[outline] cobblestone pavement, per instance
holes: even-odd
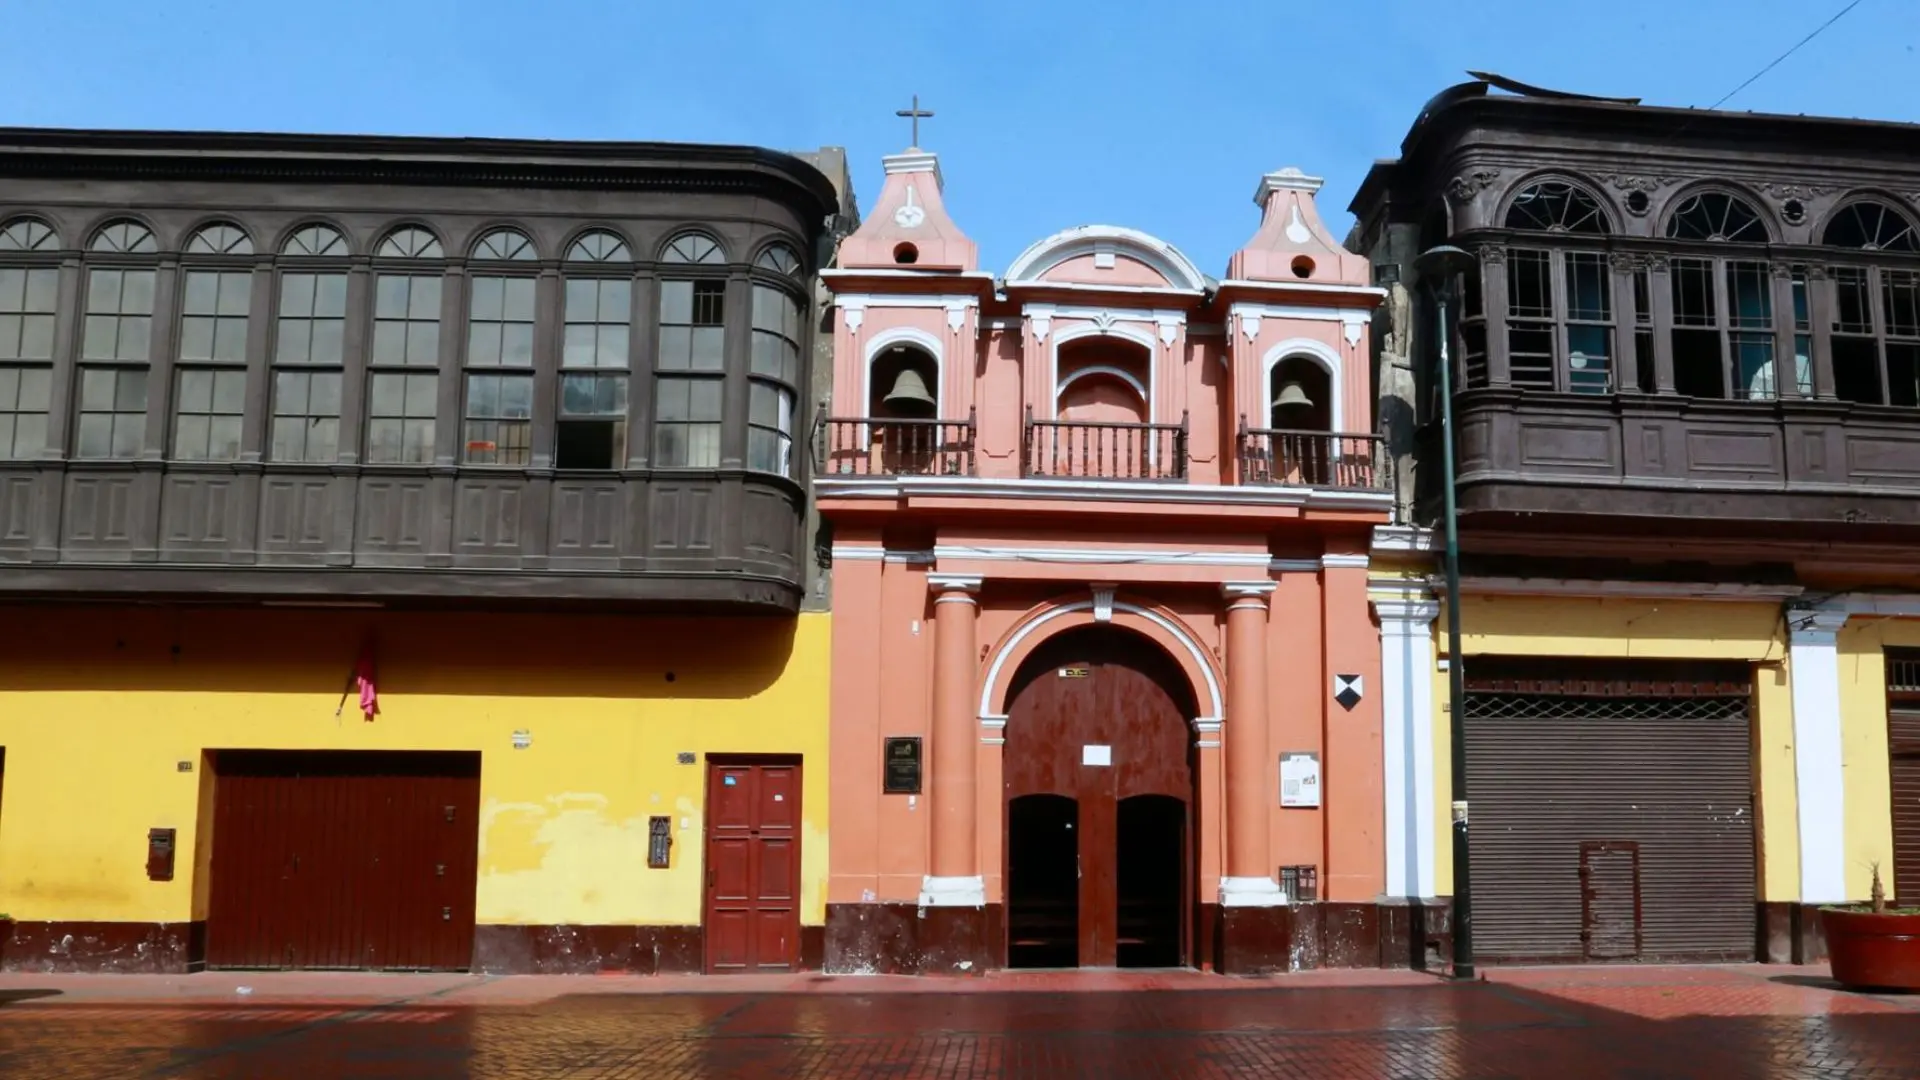
[[[74,976],[7,976],[0,980],[0,1078],[173,1078],[374,1077],[441,1078],[834,1078],[1223,1078],[1227,1077],[1400,1078],[1905,1078],[1920,1077],[1920,998],[1859,995],[1836,990],[1814,969],[1744,967],[1575,969],[1496,972],[1490,982],[1458,986],[1403,973],[1345,973],[1248,982],[1203,976],[1133,977],[1063,975],[932,981],[801,978],[782,981],[434,978],[384,981],[363,976],[257,976],[251,993],[237,993],[235,976],[111,981]]]

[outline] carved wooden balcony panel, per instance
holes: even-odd
[[[794,609],[801,586],[802,489],[788,481],[742,473],[576,475],[548,470],[381,466],[48,461],[0,464],[0,590],[44,592],[166,592],[171,579],[140,567],[221,569],[220,591],[247,595],[442,596],[469,572],[518,598],[719,603]],[[736,595],[728,578],[748,583]]]
[[[1644,516],[1700,516],[1766,521],[1920,524],[1920,416],[1909,409],[1816,401],[1736,402],[1649,396],[1540,395],[1468,390],[1457,399],[1460,500],[1463,512],[1498,511]]]

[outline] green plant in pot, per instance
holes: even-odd
[[[1820,909],[1833,978],[1845,985],[1859,988],[1920,990],[1920,907],[1897,908],[1888,906],[1878,864],[1873,865],[1870,900],[1867,904],[1835,905]]]

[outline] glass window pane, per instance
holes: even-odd
[[[533,326],[529,323],[509,323],[502,326],[501,363],[510,366],[530,367],[533,363]]]
[[[105,457],[111,454],[112,415],[107,413],[91,413],[80,416],[76,436],[76,453],[83,457]]]
[[[690,382],[689,392],[690,414],[698,419],[709,420],[720,420],[722,415],[721,402],[723,383],[719,379],[703,379]]]
[[[120,371],[115,380],[114,409],[120,412],[144,412],[147,407],[147,391],[148,373],[144,371]]]
[[[22,371],[16,368],[0,368],[0,411],[11,411],[19,405],[19,394]]]
[[[130,457],[137,456],[141,448],[145,430],[145,418],[139,414],[117,413],[112,415],[111,454],[116,457]]]
[[[692,301],[693,283],[685,281],[668,281],[661,284],[662,306],[660,318],[661,323],[686,324],[692,322]]]
[[[431,419],[410,419],[405,422],[403,438],[404,442],[403,459],[412,462],[429,462],[433,460],[434,453],[433,449],[435,422]]]
[[[307,460],[304,451],[305,418],[297,416],[281,416],[275,418],[271,424],[269,454],[273,461],[296,461]]]
[[[213,351],[213,320],[205,317],[187,317],[182,320],[180,350],[180,357],[184,359],[203,360],[211,358]]]
[[[18,396],[18,406],[23,412],[49,409],[51,372],[45,369],[28,369],[20,373]]]
[[[43,413],[27,413],[16,416],[13,444],[14,456],[22,458],[39,457],[47,448],[47,416]]]
[[[674,378],[662,378],[657,381],[655,408],[658,418],[665,421],[674,421],[688,419],[689,380]]]
[[[501,416],[519,419],[531,418],[532,401],[531,403],[533,381],[531,376],[502,376],[500,382]]]
[[[406,394],[405,415],[412,418],[433,418],[437,411],[437,375],[415,375],[406,377]]]
[[[632,289],[631,282],[624,280],[608,280],[599,283],[600,300],[599,305],[599,319],[603,322],[630,322]]]
[[[403,414],[406,388],[405,376],[382,374],[375,374],[371,381],[369,413],[374,416],[398,416]]]
[[[369,422],[369,458],[376,462],[396,462],[401,460],[403,443],[402,432],[403,421],[397,419],[377,418]]]
[[[155,274],[151,271],[127,271],[124,276],[123,290],[121,294],[119,311],[126,314],[150,315],[153,311]]]
[[[103,411],[111,408],[113,400],[114,380],[114,373],[111,369],[90,368],[82,370],[80,398],[82,410],[91,411]]]
[[[306,451],[307,461],[332,461],[338,457],[338,442],[339,420],[331,417],[318,417],[309,421],[306,437]]]
[[[211,418],[208,440],[208,458],[215,460],[233,460],[239,457],[242,419],[238,416],[220,415]]]
[[[115,358],[127,360],[147,360],[150,355],[149,328],[151,319],[145,317],[123,316],[118,318],[118,336]]]
[[[470,324],[467,363],[472,366],[497,367],[501,364],[500,333],[500,324],[496,322],[484,322],[476,321]]]
[[[380,322],[375,324],[372,345],[372,360],[376,363],[404,363],[407,351],[406,341],[407,329],[406,324],[395,322]]]
[[[585,322],[593,321],[597,315],[597,283],[591,280],[570,279],[565,282],[565,316],[568,321]]]
[[[213,386],[214,393],[213,408],[216,413],[236,416],[244,410],[245,398],[245,373],[241,371],[222,371],[214,373]]]
[[[183,305],[183,312],[196,315],[210,315],[216,312],[219,287],[219,275],[206,272],[191,272],[186,275]]]
[[[315,287],[313,310],[315,315],[325,317],[344,317],[346,309],[347,276],[340,274],[319,275]]]
[[[206,415],[181,413],[176,419],[174,443],[174,453],[177,457],[197,460],[207,457],[209,419]]]
[[[34,269],[27,272],[24,299],[24,311],[51,313],[57,308],[58,272],[50,269]]]
[[[467,386],[467,396],[466,415],[470,417],[492,417],[499,415],[500,401],[499,377],[490,375],[469,375]]]
[[[212,373],[204,370],[182,370],[179,377],[179,396],[176,408],[183,412],[206,413],[211,405],[213,384]]]
[[[316,275],[288,273],[282,276],[280,306],[279,311],[282,316],[304,317],[312,314]]]
[[[596,364],[596,345],[595,326],[588,324],[573,324],[565,326],[563,346],[562,365],[566,367],[590,367]]]
[[[690,368],[691,340],[692,331],[685,327],[662,326],[660,332],[660,343],[657,359],[658,367],[664,370],[686,370]]]
[[[411,286],[408,313],[409,318],[438,320],[440,316],[443,279],[436,277],[416,277],[411,279]]]
[[[251,285],[251,275],[242,273],[227,273],[219,276],[219,294],[217,310],[219,315],[245,317],[249,312]]]
[[[116,270],[92,270],[89,277],[87,312],[92,313],[114,313],[119,310],[123,272]]]
[[[404,317],[408,311],[408,289],[409,279],[403,276],[391,275],[381,275],[376,278],[376,296],[375,311],[378,318],[388,319]]]
[[[508,320],[532,321],[534,317],[536,282],[529,278],[511,278],[505,280],[504,313]]]
[[[213,348],[213,359],[238,362],[246,359],[246,339],[247,325],[245,319],[221,318],[216,321]]]
[[[315,415],[326,416],[338,416],[341,409],[341,384],[342,376],[338,373],[317,373],[310,376],[308,399],[310,412]]]
[[[307,362],[311,356],[312,323],[303,319],[283,319],[278,327],[275,350],[275,359],[280,362],[291,363]]]
[[[20,311],[24,304],[26,271],[18,268],[0,268],[0,311]]]
[[[475,320],[489,320],[496,321],[502,318],[504,290],[505,283],[502,279],[495,277],[475,277],[472,282],[470,317]]]
[[[599,328],[597,354],[599,366],[610,368],[625,368],[628,364],[628,352],[629,330],[627,326],[623,325],[604,325]]]
[[[113,316],[88,315],[85,321],[83,348],[83,357],[93,359],[113,359],[117,347],[118,319]]]
[[[754,424],[773,426],[778,423],[780,414],[780,393],[773,387],[763,383],[756,382],[750,386],[750,400],[749,421]]]
[[[55,327],[54,317],[50,315],[29,315],[22,318],[19,354],[22,358],[52,359]]]
[[[337,364],[344,362],[344,320],[334,319],[325,319],[314,322],[311,329],[312,343],[310,357],[313,362]]]
[[[721,370],[724,364],[724,330],[719,327],[696,327],[693,331],[691,354],[691,365],[694,369],[714,371]]]
[[[436,366],[438,362],[439,342],[439,327],[437,323],[410,322],[406,326],[407,343],[404,352],[406,363],[414,365]]]
[[[307,409],[309,378],[305,373],[283,372],[276,375],[274,408],[277,415],[303,415]]]

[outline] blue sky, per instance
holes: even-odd
[[[277,0],[0,0],[9,47],[0,71],[0,124],[735,142],[785,148],[847,146],[863,208],[880,187],[879,157],[908,143],[906,124],[892,115],[916,92],[938,115],[924,125],[922,142],[942,155],[949,207],[997,273],[1031,241],[1068,226],[1099,222],[1143,228],[1176,244],[1213,273],[1256,225],[1250,197],[1260,173],[1291,163],[1328,178],[1321,205],[1337,231],[1347,228],[1345,206],[1372,159],[1392,156],[1421,103],[1472,68],[1579,92],[1639,96],[1654,104],[1706,107],[1845,5],[1845,0],[1618,0],[1570,5],[1534,0],[1263,0],[1158,4],[1111,0],[891,4],[717,0],[682,5],[643,0],[334,0],[306,5]],[[1864,0],[1851,14],[1728,104],[1727,108],[1920,121],[1920,0]]]

